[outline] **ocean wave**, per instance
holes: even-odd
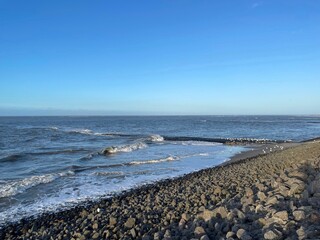
[[[47,174],[38,176],[34,176],[30,177],[20,180],[15,180],[7,182],[1,183],[0,188],[0,198],[8,197],[16,195],[23,192],[32,187],[42,184],[50,183],[58,178],[67,176],[74,175],[74,171],[66,171],[68,172],[64,172],[55,174]]]
[[[143,142],[136,142],[138,143],[129,144],[129,145],[111,146],[106,148],[101,151],[101,154],[105,154],[105,155],[118,153],[121,152],[131,152],[135,150],[142,149],[147,147],[147,144]]]
[[[163,142],[164,141],[164,137],[163,137],[160,135],[159,135],[155,134],[157,135],[152,135],[147,139],[153,142]]]
[[[79,148],[81,149],[64,149],[53,151],[55,150],[51,151],[34,152],[32,153],[26,153],[26,155],[47,155],[64,154],[69,154],[81,152],[87,152],[89,151],[83,148]]]
[[[0,157],[0,162],[13,162],[25,159],[29,158],[27,157],[30,156],[36,156],[47,155],[66,154],[70,154],[83,152],[87,152],[89,151],[82,148],[80,149],[63,149],[54,151],[47,151],[23,153],[18,153],[5,156],[1,158]]]
[[[124,175],[124,173],[120,171],[116,171],[114,172],[94,172],[93,175],[100,176],[119,176],[117,175],[122,176]]]
[[[93,135],[94,133],[92,130],[88,129],[72,129],[74,130],[70,130],[66,132],[72,133],[76,133],[89,135]]]
[[[53,127],[49,127],[48,129],[56,131],[60,131],[65,133],[76,134],[91,135],[100,136],[104,135],[103,133],[95,132],[92,130],[84,128],[78,128],[74,129],[66,128],[62,129],[64,128]]]
[[[112,164],[102,165],[96,165],[86,166],[74,165],[68,168],[77,173],[87,171],[91,171],[97,169],[101,169],[116,168],[121,167],[138,165],[143,164],[151,164],[163,162],[173,161],[178,160],[182,158],[188,157],[192,157],[190,156],[184,156],[180,157],[176,156],[169,156],[169,157],[157,159],[149,159],[151,160],[125,162]]]
[[[23,158],[24,155],[22,154],[11,154],[13,155],[8,155],[4,157],[0,158],[0,162],[14,162],[20,160],[22,158]]]
[[[151,164],[165,162],[178,160],[181,158],[174,156],[170,156],[166,158],[164,158],[151,160],[141,161],[133,161],[127,164],[130,165],[134,165],[147,164]]]

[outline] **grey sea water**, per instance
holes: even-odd
[[[232,146],[224,145],[215,139],[235,138],[295,141],[300,141],[320,136],[320,117],[304,116],[155,116],[151,117],[0,117],[0,226],[9,222],[36,215],[45,212],[68,208],[87,200],[93,200],[144,184],[167,178],[171,178],[205,168],[215,166],[230,159],[233,155],[249,149],[239,146]]]

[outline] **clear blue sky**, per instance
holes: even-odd
[[[177,0],[141,1],[107,0],[88,1],[0,0],[0,115],[103,114],[320,114],[320,0],[272,0],[250,1],[246,0],[202,1]]]

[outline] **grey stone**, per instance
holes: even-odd
[[[100,234],[98,233],[94,233],[92,237],[92,239],[98,239],[100,236]]]
[[[239,239],[244,240],[251,240],[252,238],[246,231],[246,230],[240,228],[237,232],[237,234],[236,234]]]
[[[133,238],[136,238],[136,232],[134,228],[133,227],[130,231],[131,234]]]
[[[301,221],[305,219],[305,212],[301,210],[297,210],[293,212],[294,219],[297,221]]]
[[[275,229],[271,230],[266,231],[265,235],[264,233],[264,238],[267,240],[278,240],[282,239],[282,233],[278,231]]]
[[[226,234],[226,238],[231,238],[235,236],[235,233],[231,231],[230,231]]]
[[[130,229],[134,226],[136,221],[135,218],[128,218],[124,225],[126,227]]]
[[[199,226],[197,227],[196,227],[194,231],[195,237],[199,238],[204,235],[206,234],[206,233],[203,227]]]
[[[98,224],[96,223],[95,222],[92,226],[93,229],[98,229]]]
[[[205,235],[201,237],[200,240],[210,240],[210,238],[206,235]]]
[[[110,217],[109,220],[109,224],[112,226],[117,224],[117,219],[114,217]]]
[[[288,221],[288,212],[286,211],[279,211],[280,212],[276,212],[274,215],[274,217],[278,218],[284,221]]]
[[[258,197],[260,201],[265,201],[267,197],[266,196],[264,192],[259,191],[257,194],[257,198]]]

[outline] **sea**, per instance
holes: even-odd
[[[177,177],[189,173],[221,164],[240,152],[252,150],[249,146],[223,144],[224,140],[247,141],[256,141],[257,143],[290,141],[297,142],[318,137],[320,136],[320,116],[80,116],[63,116],[59,117],[0,117],[0,227],[23,218],[35,217],[40,214],[71,208],[79,204],[84,204],[88,201],[109,197],[127,190],[164,179]]]

